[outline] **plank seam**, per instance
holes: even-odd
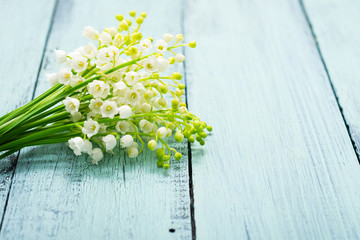
[[[334,86],[331,79],[325,60],[321,51],[319,43],[308,14],[305,7],[303,0],[299,0],[300,7],[304,15],[306,21],[311,32],[311,34],[315,43],[316,48],[327,76],[329,82],[334,95],[339,109],[344,123],[345,125],[354,150],[356,156],[359,163],[360,163],[360,157],[358,151],[358,149],[353,138],[352,137],[350,130],[350,128],[346,120],[343,110],[339,101],[339,98],[337,94]]]
[[[191,145],[189,141],[188,142],[188,165],[189,185],[190,206],[191,221],[192,239],[195,240],[196,238],[196,234],[195,213],[195,209],[194,204],[195,198],[194,200],[193,182],[192,175],[193,177],[192,164],[192,158]],[[186,64],[184,61],[183,66],[184,73],[185,93],[185,102],[187,107],[189,106],[188,101],[188,92],[187,88],[188,84],[187,83]],[[184,35],[185,35],[184,19],[185,11],[184,9],[185,1],[182,2],[181,19],[181,30]],[[186,57],[186,48],[183,48],[183,52]]]
[[[36,77],[33,92],[31,98],[32,99],[34,99],[36,90],[38,83],[43,61],[47,46],[51,31],[52,31],[53,23],[54,23],[55,15],[57,9],[58,3],[59,0],[55,0],[55,2],[52,13],[49,26],[46,37],[39,67]],[[9,190],[6,198],[2,218],[1,216],[0,229],[0,233],[1,231],[3,226],[4,218],[5,220],[5,215],[7,208],[8,202],[9,200],[12,187],[13,181],[15,174],[16,168],[21,151],[19,150],[16,158],[14,162],[13,170],[9,186]]]

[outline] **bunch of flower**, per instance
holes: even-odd
[[[114,149],[118,144],[127,151],[130,158],[137,157],[146,146],[152,151],[156,151],[158,166],[168,169],[172,153],[177,161],[183,156],[175,149],[170,147],[166,142],[166,138],[172,137],[178,142],[182,142],[185,138],[192,143],[197,141],[204,146],[207,134],[204,130],[211,131],[211,127],[187,110],[184,100],[185,85],[181,83],[182,75],[176,71],[169,75],[163,74],[171,64],[184,62],[185,56],[174,51],[179,47],[188,46],[192,48],[196,48],[196,42],[183,43],[184,39],[183,35],[179,34],[174,37],[170,34],[165,34],[163,38],[155,41],[151,38],[144,38],[139,30],[146,16],[144,12],[137,17],[135,11],[131,11],[130,15],[134,20],[126,19],[121,15],[115,16],[119,23],[119,27],[105,28],[103,32],[99,32],[92,27],[88,26],[84,28],[82,35],[97,42],[80,47],[69,53],[61,50],[55,50],[56,57],[60,72],[47,74],[48,81],[53,87],[27,104],[7,114],[0,118],[0,151],[4,152],[0,157],[5,157],[24,147],[38,145],[67,142],[75,155],[88,154],[92,159],[92,163],[97,164],[103,157],[105,152],[112,154]]]

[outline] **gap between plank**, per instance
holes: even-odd
[[[350,138],[354,151],[358,161],[360,164],[360,156],[359,156],[357,147],[351,135],[350,128],[348,124],[347,123],[345,116],[343,112],[343,109],[340,104],[338,95],[337,94],[334,86],[331,79],[327,66],[320,48],[320,46],[318,42],[317,37],[314,30],[304,4],[303,0],[299,0],[300,7],[304,15],[306,21],[311,32],[314,41],[316,46],[316,48],[322,63],[328,79],[332,90],[334,94],[337,104],[341,114],[342,118],[347,130],[349,138]]]
[[[192,158],[191,145],[189,141],[188,142],[188,165],[189,185],[190,206],[191,221],[192,239],[195,240],[196,238],[196,229],[195,218],[194,199],[193,182],[192,175],[193,177],[192,164]],[[184,61],[183,66],[184,73],[185,93],[185,102],[188,109],[189,104],[188,103],[188,88],[186,73],[186,64]],[[184,17],[185,9],[184,11],[185,5],[185,1],[182,2],[181,17],[181,33],[185,35],[184,21]],[[183,48],[183,52],[186,57],[186,48]]]
[[[42,54],[41,59],[38,70],[31,99],[32,100],[34,99],[36,90],[38,83],[43,61],[47,46],[51,31],[52,31],[53,23],[54,23],[55,15],[57,9],[58,3],[59,0],[55,0],[55,2],[52,13],[49,26],[46,37]],[[14,161],[12,168],[12,173],[9,188],[6,199],[4,207],[3,216],[2,214],[0,225],[0,232],[1,232],[4,220],[7,207],[13,182],[13,179],[15,174],[16,168],[20,154],[20,149],[17,153],[16,159]]]

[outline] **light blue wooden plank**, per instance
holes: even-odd
[[[192,147],[192,153],[196,229],[197,239],[358,239],[360,235],[358,224],[360,220],[360,168],[348,134],[307,23],[297,0],[267,0],[241,1],[231,0],[209,3],[204,0],[188,1],[184,10],[185,39],[198,39],[197,51],[186,51],[186,69],[190,110],[214,126],[214,134],[208,138],[206,148]]]
[[[55,0],[43,0],[39,1],[31,0],[27,1],[16,0],[12,1],[0,1],[0,29],[1,33],[0,42],[0,80],[1,84],[0,93],[0,116],[8,112],[25,103],[31,99],[42,57],[44,46],[49,28],[53,10],[55,4]],[[16,153],[10,157],[0,161],[0,216],[2,216],[8,194],[14,167],[16,163]]]
[[[332,0],[328,1],[317,0],[315,1],[304,1],[305,8],[310,20],[322,54],[327,66],[329,74],[337,95],[353,139],[356,145],[358,154],[360,154],[360,100],[359,96],[360,88],[360,33],[359,29],[360,15],[360,2],[351,0],[339,1]]]
[[[157,168],[155,155],[146,151],[138,159],[128,159],[122,151],[112,157],[108,157],[97,166],[91,165],[90,160],[75,157],[69,148],[64,145],[55,145],[24,150],[19,159],[1,234],[0,239],[191,239],[191,226],[189,188],[187,160],[187,144],[179,145],[184,158],[182,162],[173,164],[169,171]],[[143,27],[145,36],[162,37],[164,32],[179,33],[181,25],[181,1],[160,1],[156,4],[146,1],[112,1],[64,1],[59,2],[43,65],[37,90],[37,95],[49,87],[45,79],[45,73],[56,71],[56,65],[52,49],[57,48],[69,51],[88,42],[81,34],[83,26],[92,25],[99,29],[117,24],[114,16],[118,13],[126,14],[133,8],[139,12],[143,10],[149,12]],[[171,228],[175,229],[175,233],[169,232]]]

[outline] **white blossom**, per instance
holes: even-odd
[[[141,96],[140,98],[140,93],[137,91],[133,89],[128,91],[127,91],[125,95],[125,98],[128,103],[134,105],[138,103],[139,103]]]
[[[125,75],[125,80],[128,85],[134,85],[139,79],[139,75],[138,73],[134,71],[129,71],[131,72],[127,72]]]
[[[81,147],[83,143],[83,139],[80,137],[75,137],[68,140],[69,147],[74,151],[74,154],[78,156],[81,155]]]
[[[96,99],[91,99],[90,102],[89,106],[90,110],[96,114],[101,114],[101,107],[103,104],[103,103],[102,99],[98,98]]]
[[[160,127],[157,131],[158,136],[161,138],[162,138],[166,137],[167,131],[168,130],[164,127]]]
[[[90,43],[88,43],[88,44],[84,46],[82,50],[82,54],[87,58],[90,59],[94,58],[97,54],[97,49],[94,44]]]
[[[106,32],[103,32],[99,37],[100,42],[104,45],[109,45],[112,40],[112,38],[110,34]]]
[[[60,64],[65,63],[67,59],[67,55],[65,51],[61,50],[54,49],[55,55],[56,55],[57,63]]]
[[[159,62],[158,62],[156,57],[155,56],[151,56],[151,57],[146,58],[144,61],[143,65],[144,69],[150,72],[153,72],[158,70],[158,68]]]
[[[73,75],[73,74],[70,69],[63,68],[61,69],[60,70],[58,74],[58,79],[59,83],[66,85],[69,85],[71,79]]]
[[[117,142],[115,137],[113,137],[115,136],[110,134],[102,138],[102,141],[104,144],[107,152],[113,153],[113,150],[116,145],[116,141]]]
[[[126,134],[127,132],[131,131],[132,128],[130,123],[126,121],[121,121],[117,122],[116,126],[116,130],[122,133],[122,134]]]
[[[139,46],[139,50],[144,53],[149,51],[151,49],[152,45],[150,40],[148,39],[144,39],[140,41]]]
[[[82,34],[86,37],[93,40],[98,40],[98,36],[99,34],[97,30],[90,26],[85,26],[83,30]]]
[[[51,74],[46,74],[47,79],[51,87],[57,84],[58,82],[58,73],[49,73]]]
[[[183,62],[185,60],[185,56],[181,54],[176,54],[175,57],[175,61],[181,63],[179,62]]]
[[[139,152],[138,153],[138,148],[134,147],[130,147],[127,151],[128,151],[128,154],[130,158],[134,158],[138,156]]]
[[[128,89],[128,88],[124,82],[118,82],[112,85],[113,87],[113,94],[119,96],[119,97],[123,97]]]
[[[104,157],[103,154],[102,150],[99,148],[95,148],[89,153],[91,154],[89,154],[92,159],[92,163],[97,165],[103,158]]]
[[[64,99],[63,101],[64,107],[65,105],[65,110],[70,113],[73,114],[76,112],[78,112],[80,104],[79,100],[75,98],[70,97],[66,97],[65,101]]]
[[[125,105],[121,106],[118,110],[119,110],[119,114],[121,119],[126,119],[130,117],[131,115],[132,117],[132,112],[131,108],[127,105]]]
[[[102,117],[107,118],[113,119],[114,117],[118,112],[118,110],[116,102],[108,100],[106,100],[102,105],[100,109],[101,109],[101,111]]]
[[[82,133],[87,135],[89,138],[95,135],[99,132],[99,127],[100,129],[99,123],[91,119],[88,120],[84,122],[84,127],[82,129]]]
[[[165,53],[167,50],[167,45],[165,41],[161,39],[162,40],[157,40],[154,46],[155,48],[155,52],[161,54]]]
[[[98,80],[94,80],[94,81],[88,84],[88,90],[91,95],[93,95],[94,98],[100,98],[98,97],[105,98],[108,96],[110,90],[110,86],[102,81]]]
[[[158,68],[160,72],[165,72],[167,69],[169,65],[169,61],[163,57],[161,56],[157,58],[158,64],[159,62],[159,66]]]
[[[130,135],[124,135],[120,140],[120,145],[123,147],[130,147],[132,145],[133,141],[133,137]]]
[[[173,37],[174,36],[168,33],[163,35],[165,36],[163,38],[166,43],[168,43],[172,41]]]
[[[87,66],[87,58],[86,58],[82,56],[77,56],[72,59],[71,66],[76,72],[80,72],[85,70]]]
[[[79,76],[73,76],[70,81],[70,85],[71,87],[75,87],[75,86],[80,84],[81,83],[85,81],[85,79],[83,77]]]

